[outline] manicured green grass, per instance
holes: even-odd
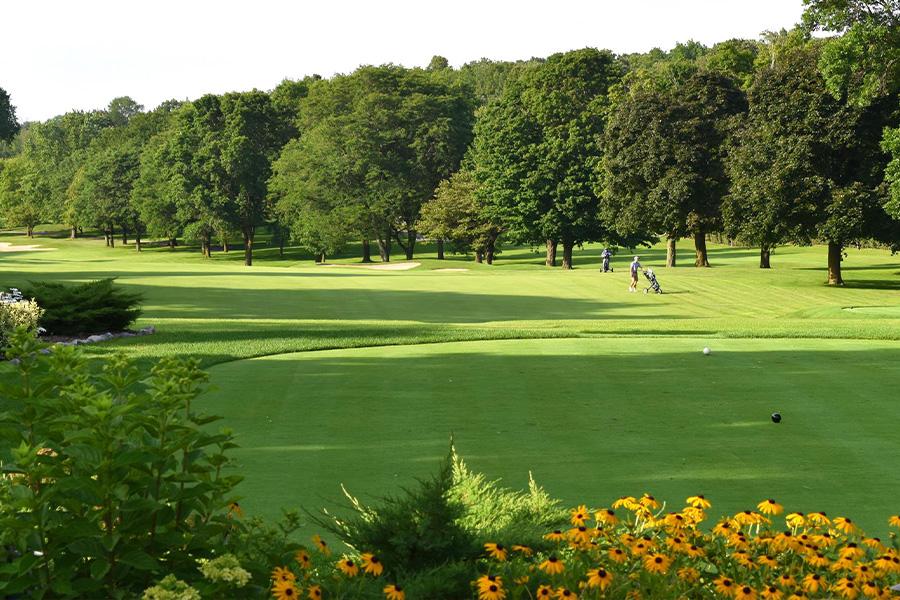
[[[316,266],[295,249],[278,259],[277,249],[260,249],[253,268],[242,267],[238,250],[206,261],[192,250],[104,248],[101,241],[39,237],[36,242],[54,251],[0,253],[0,286],[19,286],[29,279],[85,280],[111,276],[146,295],[145,313],[137,326],[156,325],[158,334],[89,347],[89,354],[128,353],[147,365],[166,355],[194,355],[210,368],[216,390],[205,407],[224,416],[245,447],[237,453],[248,479],[241,488],[248,511],[272,515],[282,506],[334,506],[340,499],[340,481],[365,497],[382,494],[431,470],[453,432],[462,455],[473,465],[518,487],[529,472],[567,502],[607,503],[617,495],[648,491],[676,503],[689,493],[706,493],[721,510],[737,510],[768,495],[801,510],[844,511],[879,532],[888,513],[897,512],[900,406],[891,400],[900,380],[900,258],[880,250],[851,250],[844,268],[847,287],[824,287],[825,248],[780,248],[773,256],[773,270],[759,270],[756,250],[712,246],[712,269],[694,269],[688,243],[681,247],[683,267],[664,269],[664,248],[640,251],[643,263],[656,269],[666,295],[627,294],[629,254],[616,256],[613,275],[598,273],[600,248],[592,246],[576,254],[576,271],[544,268],[542,254],[525,249],[505,250],[495,266],[477,265],[460,256],[441,262],[424,246],[418,269],[391,272]],[[769,423],[768,414],[777,410],[786,416],[781,426]],[[24,237],[9,235],[0,241],[27,243]],[[707,344],[715,351],[709,358],[699,352]],[[445,267],[466,268],[465,272],[434,271]]]
[[[527,485],[528,472],[567,504],[609,505],[617,496],[648,491],[680,508],[685,497],[702,492],[714,502],[713,513],[738,512],[770,496],[796,510],[848,514],[874,531],[884,532],[888,515],[897,512],[900,406],[886,384],[900,381],[900,350],[896,343],[840,340],[714,340],[690,337],[477,341],[473,342],[299,353],[214,366],[211,377],[219,388],[206,405],[225,414],[242,447],[236,454],[246,475],[247,509],[274,515],[282,505],[315,506],[341,499],[339,482],[366,498],[389,493],[412,476],[425,476],[446,450],[451,432],[463,457],[473,466],[518,488]],[[776,410],[785,417],[777,426],[769,418]],[[714,349],[708,357],[700,352],[706,343]]]

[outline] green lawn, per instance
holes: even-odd
[[[275,515],[281,506],[333,506],[340,501],[340,482],[369,499],[430,472],[453,432],[461,453],[473,466],[514,486],[524,485],[528,472],[567,503],[606,504],[619,495],[648,491],[676,503],[688,494],[706,493],[720,510],[735,511],[770,495],[794,509],[844,512],[881,534],[888,514],[899,511],[900,405],[895,401],[900,375],[900,258],[879,250],[851,250],[845,265],[846,288],[825,287],[823,247],[777,249],[771,271],[758,270],[756,250],[713,246],[710,269],[693,269],[689,243],[681,247],[683,267],[664,269],[664,248],[640,251],[643,263],[657,269],[665,295],[627,294],[629,254],[615,257],[615,274],[599,274],[599,247],[577,252],[575,272],[543,268],[542,255],[522,248],[505,251],[493,267],[464,260],[437,261],[426,247],[418,269],[391,272],[316,266],[293,249],[281,260],[274,249],[262,249],[253,268],[242,267],[240,251],[206,260],[189,250],[104,248],[101,241],[42,238],[35,241],[54,251],[0,253],[0,286],[21,285],[30,279],[82,280],[110,276],[145,293],[145,314],[138,325],[156,325],[158,334],[90,347],[90,354],[125,352],[146,363],[171,354],[198,356],[209,367],[215,389],[205,403],[237,432],[242,448],[236,453],[247,479],[241,488],[248,512]],[[773,410],[785,415],[780,426],[768,421]],[[8,235],[0,241],[26,243],[24,237]],[[443,267],[468,268],[465,272],[434,271]],[[714,349],[708,358],[699,352],[706,344]]]

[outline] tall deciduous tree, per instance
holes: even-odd
[[[602,169],[605,214],[622,235],[648,231],[664,235],[668,240],[667,267],[675,264],[675,240],[688,235],[694,236],[697,267],[709,266],[705,235],[720,225],[720,205],[728,190],[729,181],[725,171],[726,142],[735,123],[734,118],[746,110],[746,99],[733,80],[725,75],[698,70],[673,85],[636,77],[619,94],[606,131]]]
[[[16,118],[15,107],[12,105],[10,96],[4,89],[0,88],[0,142],[7,142],[12,140],[19,130],[19,125]]]
[[[362,235],[376,237],[383,260],[389,260],[392,242],[396,241],[405,251],[407,258],[412,258],[416,239],[416,227],[422,203],[431,197],[438,182],[456,169],[471,137],[472,106],[465,89],[450,84],[428,72],[391,66],[361,68],[352,74],[313,85],[301,109],[301,138],[285,147],[276,170],[279,203],[296,203],[300,198],[290,196],[298,190],[320,189],[330,205],[353,204],[355,209],[347,212],[358,219]]]
[[[500,223],[493,219],[479,192],[479,186],[470,168],[464,168],[439,184],[434,197],[423,206],[420,227],[424,234],[449,242],[455,252],[474,253],[477,262],[484,260],[491,265],[497,250],[497,240],[502,230]]]
[[[37,175],[35,165],[26,156],[19,156],[0,160],[0,217],[5,227],[21,226],[25,227],[28,237],[33,237],[34,226],[46,221],[48,196],[46,187],[43,187]]]
[[[609,52],[583,49],[551,56],[545,63],[526,71],[520,79],[508,87],[501,98],[484,109],[477,124],[473,157],[476,167],[475,174],[496,214],[502,216],[511,236],[521,242],[548,244],[548,264],[554,264],[556,243],[563,245],[563,268],[572,268],[572,248],[585,242],[609,237],[599,217],[599,199],[595,191],[595,168],[601,154],[599,143],[605,124],[609,89],[622,77],[622,67]]]

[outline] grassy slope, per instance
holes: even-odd
[[[242,267],[238,251],[206,261],[190,251],[107,249],[95,240],[38,240],[53,252],[0,254],[3,285],[19,285],[29,278],[87,279],[113,275],[146,293],[146,314],[139,325],[156,324],[158,335],[92,347],[91,353],[126,351],[146,362],[167,354],[197,355],[209,366],[242,358],[302,350],[503,338],[585,338],[589,339],[440,345],[303,355],[222,365],[212,371],[219,390],[210,400],[242,437],[248,508],[272,515],[282,504],[316,506],[336,497],[338,479],[361,492],[378,493],[427,470],[445,446],[448,433],[456,430],[462,453],[487,472],[520,484],[528,469],[567,501],[607,502],[614,495],[648,490],[672,499],[703,490],[729,510],[766,493],[802,503],[801,509],[848,510],[871,525],[895,508],[887,504],[900,494],[900,483],[889,469],[900,456],[887,442],[900,416],[900,409],[886,399],[896,386],[900,331],[900,260],[880,250],[850,251],[843,290],[823,287],[824,248],[784,248],[773,254],[773,271],[759,271],[753,249],[713,248],[713,269],[658,269],[665,296],[626,294],[628,256],[616,257],[614,275],[597,273],[598,247],[576,256],[576,272],[543,269],[540,255],[523,250],[508,251],[494,267],[427,259],[412,272],[382,272],[316,267],[294,254],[280,261],[264,250],[252,270]],[[661,266],[663,250],[641,251],[644,265]],[[765,422],[774,409],[788,417],[779,428]],[[697,350],[708,343],[718,351],[706,363]],[[471,268],[462,274],[431,271],[446,266]],[[459,372],[458,388],[443,384]],[[617,414],[616,421],[600,421],[607,411]],[[0,241],[24,242],[18,235]]]

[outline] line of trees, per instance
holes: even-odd
[[[243,243],[246,264],[251,266],[256,232],[266,226],[282,249],[289,238],[324,259],[353,241],[361,242],[363,261],[390,260],[396,246],[410,260],[421,235],[438,240],[438,251],[466,252],[491,264],[502,242],[546,247],[546,265],[555,266],[560,245],[563,268],[572,268],[574,247],[593,241],[628,247],[663,239],[668,243],[667,265],[676,265],[676,240],[693,239],[696,267],[710,266],[705,240],[713,233],[760,247],[760,268],[770,267],[772,250],[783,243],[827,243],[829,283],[842,283],[840,263],[847,246],[867,242],[900,246],[900,0],[805,0],[804,23],[793,31],[767,32],[760,41],[730,40],[709,48],[694,42],[627,56],[588,48],[515,63],[483,60],[453,70],[441,56],[422,69],[363,66],[351,74],[283,82],[271,92],[254,91],[205,96],[191,102],[168,102],[148,112],[128,97],[114,99],[104,111],[70,113],[19,129],[8,95],[0,89],[0,158],[0,216],[6,225],[24,226],[30,235],[38,222],[68,223],[73,237],[85,229],[104,231],[108,245],[133,239],[138,250],[148,236],[176,245],[180,238],[197,244],[205,256],[239,236]],[[839,34],[823,39],[810,35],[817,30]]]

